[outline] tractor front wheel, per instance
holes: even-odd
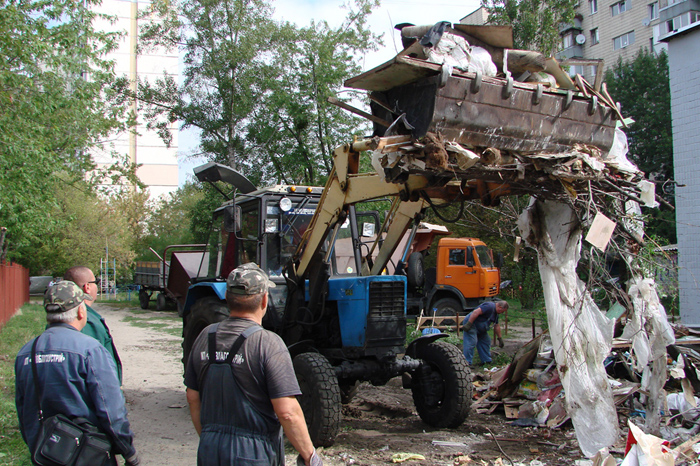
[[[414,402],[419,415],[424,422],[432,427],[443,428],[455,428],[461,425],[467,417],[470,409],[472,394],[471,376],[469,367],[462,353],[455,345],[442,341],[436,341],[416,347],[416,356],[424,362],[412,375],[411,387]]]
[[[303,353],[296,356],[293,360],[293,364],[302,394],[298,399],[304,413],[310,436],[316,447],[327,447],[333,445],[340,428],[341,410],[341,397],[337,378],[334,369],[323,355],[316,353]]]

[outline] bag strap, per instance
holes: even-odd
[[[34,339],[31,351],[31,363],[32,367],[33,379],[35,387],[35,396],[38,409],[38,416],[40,424],[43,424],[44,419],[43,416],[43,411],[41,407],[41,387],[38,381],[38,373],[36,363],[36,349],[39,338],[39,336]]]

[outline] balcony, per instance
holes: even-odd
[[[557,60],[562,61],[572,58],[583,58],[583,49],[581,45],[577,44],[560,51],[556,55]]]
[[[573,30],[578,31],[582,31],[582,16],[576,15],[574,19],[573,23],[567,23],[561,25],[559,30],[560,36],[567,32]],[[696,1],[700,1],[700,0],[696,0]]]
[[[700,0],[676,0],[672,1],[660,2],[659,21],[662,22],[670,20],[684,13],[691,11],[700,11]]]

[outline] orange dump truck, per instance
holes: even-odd
[[[443,316],[464,315],[466,310],[474,309],[481,303],[498,295],[500,288],[500,255],[494,260],[493,253],[484,242],[476,238],[462,238],[444,237],[438,241],[435,267],[424,268],[424,259],[427,251],[435,236],[450,234],[446,229],[429,228],[417,230],[413,244],[413,251],[408,257],[405,270],[407,277],[407,314],[417,314],[423,309],[425,314]]]

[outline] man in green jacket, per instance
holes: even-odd
[[[82,266],[74,266],[67,270],[63,278],[66,280],[74,282],[89,298],[84,301],[87,308],[87,323],[81,332],[92,337],[99,341],[107,350],[114,359],[117,370],[117,375],[121,385],[122,380],[122,365],[111,335],[107,326],[102,316],[89,306],[96,300],[100,280],[95,278],[94,274],[88,267]]]

